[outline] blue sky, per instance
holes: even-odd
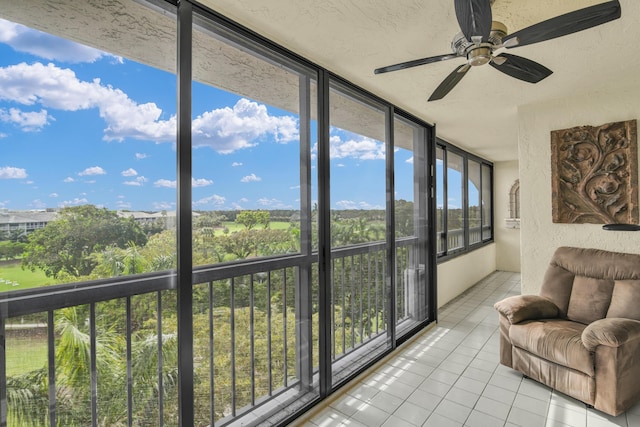
[[[113,209],[148,210],[175,209],[176,195],[175,104],[175,75],[43,33],[0,19],[0,208],[20,210],[62,207],[89,203]],[[297,115],[194,82],[193,117],[193,208],[199,210],[226,209],[298,209],[300,196],[298,119]],[[384,144],[366,137],[332,128],[331,137],[332,209],[383,208],[385,203]],[[412,153],[406,150],[396,150],[396,197],[412,201]],[[313,175],[316,171],[315,136],[312,136]]]

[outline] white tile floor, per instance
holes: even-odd
[[[616,426],[640,427],[640,403],[625,414],[614,418],[587,407],[580,402],[529,379],[523,379],[522,374],[498,364],[498,316],[493,307],[494,302],[511,295],[520,294],[520,274],[496,272],[441,309],[437,326],[421,334],[399,349],[393,356],[358,383],[349,388],[327,406],[315,411],[298,424],[310,427],[346,426],[351,427],[396,427],[411,426],[460,427],[464,426],[585,427]]]

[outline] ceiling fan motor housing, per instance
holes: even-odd
[[[483,65],[489,62],[492,57],[491,52],[492,52],[491,48],[483,45],[474,48],[470,50],[467,54],[467,63],[472,66],[478,66]]]
[[[483,65],[491,61],[493,48],[502,44],[502,40],[507,34],[507,29],[505,25],[497,21],[492,21],[492,29],[487,42],[476,42],[467,40],[462,32],[458,33],[454,38],[451,45],[453,52],[460,56],[466,56],[468,65],[477,66]]]

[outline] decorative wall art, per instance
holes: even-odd
[[[582,223],[603,224],[622,223],[637,224],[639,220],[638,209],[638,164],[637,141],[637,120],[605,124],[600,126],[580,126],[568,129],[551,131],[551,139],[553,223]]]

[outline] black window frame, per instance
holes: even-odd
[[[467,254],[490,244],[494,243],[494,236],[495,232],[494,223],[494,177],[493,163],[485,159],[464,150],[440,138],[436,138],[436,147],[442,151],[443,159],[435,159],[443,161],[442,170],[443,190],[442,211],[443,225],[441,230],[437,230],[435,235],[438,242],[443,238],[443,250],[436,246],[436,253],[437,263],[445,262],[456,257]],[[469,205],[468,184],[468,164],[470,160],[480,164],[480,171],[483,166],[490,168],[490,183],[491,193],[489,198],[491,206],[491,213],[489,221],[491,233],[489,238],[483,238],[484,210],[480,209],[481,236],[480,241],[472,244],[469,243],[469,219],[467,214]],[[449,152],[462,157],[463,161],[462,180],[462,194],[463,202],[461,208],[464,214],[463,223],[464,244],[460,247],[449,250],[448,245],[448,193],[447,170],[447,158]],[[485,200],[483,193],[483,176],[482,171],[478,190],[480,202]],[[436,205],[440,206],[440,201],[436,199]]]

